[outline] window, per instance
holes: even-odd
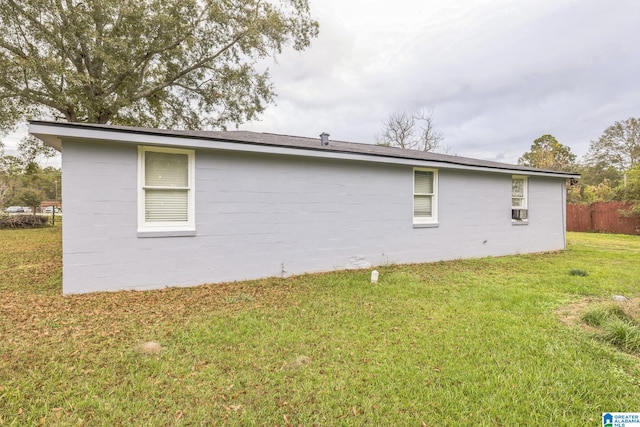
[[[413,208],[413,222],[415,225],[428,224],[437,224],[437,171],[424,169],[414,169],[414,185]]]
[[[195,231],[194,196],[194,154],[192,150],[145,147],[139,147],[139,211],[138,226],[139,232],[169,232],[161,235],[172,235],[170,232],[179,232],[174,235],[189,235],[188,231]]]
[[[527,189],[528,179],[525,177],[514,176],[512,179],[512,215],[511,213],[512,222],[517,223],[524,223],[528,221],[528,212]]]

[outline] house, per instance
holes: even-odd
[[[565,248],[565,181],[578,175],[454,156],[329,140],[325,133],[318,139],[240,131],[177,131],[88,124],[32,121],[29,131],[62,153],[64,215],[63,230],[63,290],[64,294],[193,285],[398,263],[409,263],[561,250]]]
[[[57,211],[61,210],[61,201],[59,200],[45,200],[40,203],[40,212],[44,211],[47,208],[53,208],[57,209]],[[56,181],[56,185],[57,187],[57,183]]]

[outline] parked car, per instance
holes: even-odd
[[[59,213],[60,211],[60,209],[56,207],[55,208],[52,206],[46,206],[42,211],[42,213],[49,214],[53,213],[55,209],[55,213]]]
[[[22,213],[24,212],[24,208],[20,206],[11,206],[4,210],[8,213]]]

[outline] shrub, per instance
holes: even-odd
[[[8,229],[41,228],[47,225],[49,218],[45,216],[33,215],[0,215],[0,229]]]

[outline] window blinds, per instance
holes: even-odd
[[[145,156],[145,222],[188,222],[188,195],[189,189],[188,166],[188,155],[184,154],[146,151]]]
[[[414,198],[414,217],[432,217],[432,196],[423,196],[416,195]]]
[[[430,171],[414,171],[414,217],[423,218],[429,218],[433,216],[433,205],[434,183],[434,173]]]
[[[175,190],[153,189],[145,189],[145,221],[150,222],[165,222],[188,221],[188,190]]]
[[[433,195],[433,172],[427,171],[415,171],[415,175],[414,194],[426,194]]]

